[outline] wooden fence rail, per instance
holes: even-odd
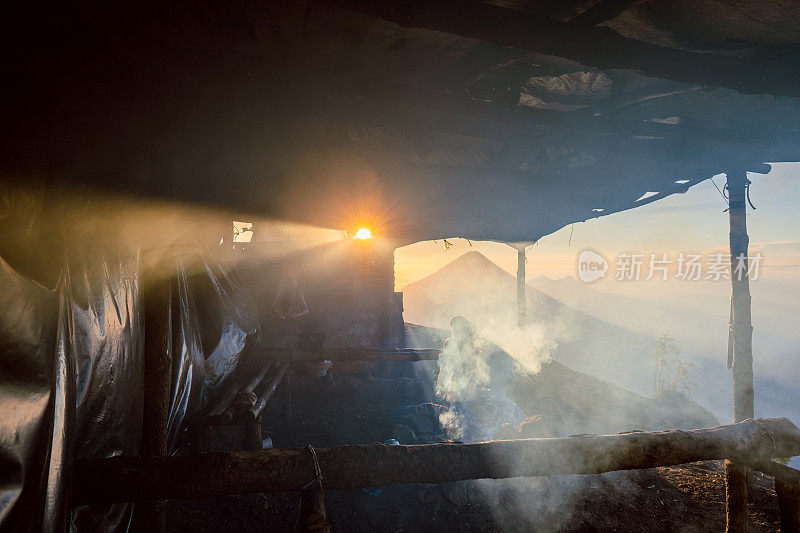
[[[455,443],[404,446],[376,444],[343,446],[326,449],[277,449],[204,453],[186,456],[125,456],[85,460],[76,463],[72,501],[77,504],[195,498],[246,493],[300,490],[316,478],[315,459],[323,477],[325,489],[353,489],[403,483],[439,483],[473,479],[526,477],[565,474],[596,474],[619,470],[642,469],[708,460],[730,459],[747,464],[771,458],[800,455],[800,430],[786,418],[751,420],[719,427],[686,431],[636,432],[615,435],[513,440],[463,444]]]

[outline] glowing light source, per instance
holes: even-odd
[[[366,228],[360,228],[355,234],[353,238],[356,239],[364,240],[372,238],[372,234],[370,230]]]

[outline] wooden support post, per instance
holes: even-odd
[[[260,450],[263,448],[262,441],[262,420],[260,416],[251,423],[245,425],[245,433],[244,450]]]
[[[327,521],[324,503],[324,497],[322,488],[316,485],[309,488],[301,490],[301,496],[296,528],[298,532],[309,532],[330,533],[330,526]]]
[[[729,240],[731,259],[731,306],[733,319],[730,329],[729,341],[733,341],[732,356],[734,422],[740,422],[754,417],[753,364],[752,349],[751,302],[749,286],[748,263],[747,257],[749,244],[746,223],[746,190],[749,183],[746,172],[736,170],[727,173],[727,188],[729,196],[729,217],[730,231]],[[727,529],[729,533],[747,531],[747,482],[747,468],[726,462],[726,502]]]
[[[378,444],[342,446],[316,450],[311,455],[308,449],[275,449],[208,453],[186,456],[114,457],[83,460],[76,464],[73,488],[74,504],[190,498],[276,491],[297,491],[309,487],[309,481],[324,476],[325,489],[351,489],[406,483],[441,483],[470,479],[523,477],[574,474],[597,474],[611,471],[661,467],[700,461],[730,458],[743,463],[775,456],[784,457],[800,454],[800,430],[786,419],[759,419],[720,427],[686,431],[639,432],[615,435],[497,441],[464,444],[454,443],[403,446]]]
[[[282,406],[284,421],[285,424],[291,424],[292,420],[292,375],[290,371],[285,376],[283,380],[282,402]]]
[[[210,431],[210,427],[206,425],[189,425],[189,433],[191,448],[193,453],[204,453],[209,451]]]
[[[747,467],[725,460],[725,488],[726,516],[726,531],[730,533],[747,531]]]
[[[144,392],[141,455],[167,455],[167,442],[172,360],[171,351],[171,293],[169,267],[165,266],[163,271],[155,271],[153,280],[145,280],[144,299],[144,346],[145,360],[144,369]],[[162,502],[154,502],[138,508],[136,519],[138,529],[155,532],[164,530],[165,512]]]
[[[522,329],[526,327],[527,321],[526,275],[526,248],[535,243],[527,242],[506,242],[507,245],[513,248],[517,251],[517,276],[516,274],[517,288],[517,308],[518,328]]]
[[[526,327],[527,320],[526,315],[526,261],[525,246],[520,244],[517,248],[518,259],[517,270],[517,304],[518,326],[521,329]]]
[[[796,533],[800,532],[800,484],[796,481],[788,481],[780,480],[776,477],[775,482],[775,486],[779,508],[780,518],[780,528],[781,532],[785,533],[789,532]]]
[[[733,312],[732,335],[733,342],[734,412],[734,422],[739,422],[754,417],[753,363],[752,346],[751,301],[747,258],[749,243],[746,224],[745,196],[748,183],[746,172],[728,172],[729,211],[730,231],[731,274],[732,289],[731,298]]]
[[[774,477],[780,516],[780,532],[800,532],[800,471],[773,461],[749,461],[749,466],[770,476]]]

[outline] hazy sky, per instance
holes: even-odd
[[[578,254],[588,248],[598,251],[612,262],[620,252],[668,254],[675,258],[679,252],[700,253],[725,252],[728,248],[728,215],[724,211],[726,203],[711,181],[706,180],[682,195],[675,195],[637,208],[566,227],[541,239],[528,254],[527,279],[543,275],[554,279],[575,275]],[[757,209],[753,212],[748,206],[748,228],[751,244],[749,253],[761,252],[763,256],[761,276],[800,286],[800,215],[798,208],[800,193],[800,164],[796,163],[775,164],[768,175],[751,174],[751,198]],[[516,273],[516,251],[504,244],[489,242],[468,242],[463,239],[448,239],[454,245],[446,251],[442,241],[426,241],[398,249],[395,254],[397,290],[432,273],[464,253],[477,250],[511,273]],[[725,182],[724,175],[713,178],[720,190]]]

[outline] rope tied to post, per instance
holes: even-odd
[[[747,202],[752,209],[756,211],[756,208],[751,200],[750,193],[750,187],[752,183],[748,178],[745,178],[745,197]],[[727,182],[721,190],[716,184],[713,179],[711,179],[712,183],[717,189],[720,193],[725,201],[730,202],[730,196]],[[726,208],[723,212],[728,212],[730,208]]]
[[[323,478],[320,466],[318,460],[316,452],[312,445],[308,443],[307,448],[311,455],[313,462],[315,478],[303,486],[303,490],[307,489],[315,483],[318,483],[320,488],[322,488],[322,484]]]
[[[752,183],[749,179],[745,179],[745,191],[746,199],[748,203],[753,210],[756,210],[756,208],[752,202],[750,196],[750,187]]]

